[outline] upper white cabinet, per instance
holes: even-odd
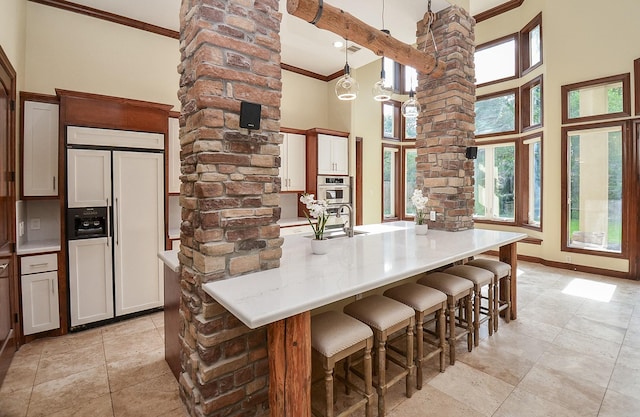
[[[348,138],[344,137],[328,135],[329,134],[318,134],[318,175],[348,175]]]
[[[168,192],[177,194],[180,193],[180,187],[181,183],[180,178],[180,168],[181,164],[180,159],[179,121],[177,118],[169,118],[168,150]]]
[[[281,191],[304,191],[306,186],[306,136],[302,134],[287,133],[283,133],[283,142],[280,146],[281,165],[280,169],[281,185]]]
[[[67,184],[68,208],[80,207],[103,206],[109,206],[109,200],[111,193],[111,152],[103,150],[67,149]]]
[[[57,104],[28,101],[24,101],[23,150],[23,196],[57,196],[59,187],[58,180],[58,130],[59,108]]]

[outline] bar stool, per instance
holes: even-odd
[[[414,369],[413,358],[413,330],[415,323],[414,310],[399,302],[381,295],[373,295],[351,303],[344,307],[344,312],[368,325],[373,330],[375,347],[374,352],[377,356],[375,368],[377,372],[377,382],[373,382],[378,394],[378,417],[385,417],[385,396],[389,387],[405,378],[406,386],[406,395],[409,399],[413,393],[411,387],[411,378]],[[406,355],[402,358],[397,357],[393,351],[386,352],[386,344],[390,335],[406,328]],[[403,368],[401,372],[388,381],[386,377],[386,363],[388,359]]]
[[[444,373],[445,365],[445,330],[446,326],[444,316],[444,312],[447,307],[447,296],[439,290],[414,283],[407,283],[384,291],[384,296],[391,298],[404,304],[414,309],[415,314],[416,336],[416,344],[417,348],[416,361],[417,374],[416,379],[416,386],[418,390],[422,390],[423,378],[422,363],[439,354],[440,367],[440,371]],[[436,327],[436,340],[432,340],[427,337],[428,332],[425,331],[424,326],[433,321],[428,317],[433,314],[435,315]],[[436,348],[424,354],[424,343],[425,341]]]
[[[311,338],[312,354],[320,360],[324,369],[325,393],[324,413],[312,408],[312,414],[327,417],[334,417],[334,406],[333,391],[334,369],[337,362],[363,350],[364,354],[363,363],[364,390],[351,383],[349,377],[349,370],[346,365],[344,382],[348,392],[351,387],[364,397],[335,417],[348,416],[364,406],[366,417],[372,417],[373,413],[372,369],[371,352],[373,344],[373,332],[367,325],[345,314],[334,311],[328,311],[311,317]]]
[[[435,272],[417,280],[418,284],[437,289],[447,295],[447,317],[449,352],[451,365],[455,365],[455,345],[457,340],[465,336],[467,337],[467,348],[470,353],[473,347],[473,339],[471,299],[473,294],[473,283],[466,279],[442,272]],[[456,309],[459,313],[458,318],[458,326],[456,323]],[[456,327],[462,328],[461,332],[456,332]],[[461,317],[464,310],[465,316]]]
[[[494,290],[494,275],[490,272],[484,269],[472,266],[464,265],[456,265],[444,270],[445,273],[461,277],[472,282],[474,290],[474,300],[473,304],[474,316],[474,342],[475,346],[479,346],[479,333],[480,325],[488,320],[489,335],[493,335],[493,319],[495,315],[493,298]],[[485,308],[480,304],[483,297],[481,290],[483,286],[488,286],[488,306]]]
[[[498,332],[499,315],[501,311],[507,310],[504,314],[506,323],[510,323],[511,313],[511,266],[507,263],[496,260],[488,259],[473,259],[466,264],[488,270],[494,274],[494,310],[495,314],[494,327],[494,331]],[[504,296],[504,299],[500,297]]]

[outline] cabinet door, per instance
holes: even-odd
[[[168,175],[168,193],[179,193],[181,181],[180,180],[180,153],[179,130],[179,121],[175,118],[169,118],[168,155],[169,160],[168,165],[169,172]]]
[[[319,134],[317,138],[318,164],[318,175],[330,175],[334,174],[332,155],[332,137],[328,135],[323,134]]]
[[[333,137],[332,140],[332,157],[334,165],[334,175],[349,175],[348,164],[348,138],[340,137]]]
[[[24,335],[28,335],[49,330],[60,328],[58,300],[57,271],[48,272],[28,275],[22,275],[21,280]]]
[[[107,206],[111,195],[110,179],[111,171],[111,156],[110,151],[78,149],[68,149],[67,154],[67,183],[68,207],[84,207]]]
[[[130,152],[118,151],[113,154],[114,166],[113,174],[114,210],[114,248],[115,312],[117,316],[158,307],[163,305],[162,263],[158,258],[158,253],[164,250],[164,159],[161,153]]]
[[[114,313],[113,302],[113,283],[110,238],[96,238],[70,241],[68,246],[70,307],[71,311],[71,327],[112,318]]]
[[[26,101],[24,105],[23,164],[23,196],[58,196],[58,125],[59,113],[57,104]]]
[[[299,134],[288,134],[287,143],[287,163],[288,191],[305,191],[306,185],[306,136]]]

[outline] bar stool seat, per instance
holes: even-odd
[[[448,337],[450,362],[451,366],[455,364],[455,348],[456,340],[466,336],[468,352],[471,352],[473,347],[473,338],[471,300],[473,292],[473,283],[466,279],[442,272],[434,272],[417,280],[418,284],[437,289],[447,295],[447,309],[446,313],[447,317]],[[459,325],[456,325],[456,310],[459,310]],[[462,328],[462,332],[456,332],[456,327]],[[466,314],[462,318],[462,310]]]
[[[364,391],[351,383],[349,377],[349,370],[345,366],[345,377],[344,381],[347,389],[352,388],[364,396],[360,400],[335,417],[347,416],[364,406],[366,417],[372,417],[373,413],[372,365],[370,353],[373,345],[373,332],[367,325],[345,314],[334,311],[328,311],[311,317],[311,339],[312,353],[319,358],[324,368],[325,393],[324,414],[314,409],[312,414],[327,417],[334,417],[333,385],[335,364],[339,361],[346,358],[359,351],[364,350],[363,366],[364,374]]]
[[[444,319],[444,313],[447,307],[447,296],[439,290],[414,283],[407,283],[384,291],[384,296],[391,298],[404,304],[414,309],[415,314],[416,336],[416,367],[417,371],[416,382],[416,386],[418,390],[422,389],[423,380],[422,363],[439,354],[440,366],[440,371],[443,372],[445,367],[445,343],[446,339],[445,332],[446,325]],[[436,328],[436,340],[433,341],[427,338],[428,333],[423,327],[433,320],[427,319],[431,314],[435,314]],[[424,349],[424,343],[425,341],[436,348],[425,354]]]
[[[444,270],[445,273],[461,277],[465,279],[469,280],[473,283],[474,291],[474,300],[473,304],[474,316],[474,342],[475,346],[479,346],[479,333],[480,325],[486,321],[488,321],[489,336],[493,334],[494,318],[495,314],[493,297],[494,291],[494,274],[482,268],[466,265],[456,265]],[[481,305],[482,295],[481,290],[483,286],[488,286],[488,305],[485,309]]]
[[[378,396],[378,417],[384,417],[386,412],[385,405],[385,398],[388,388],[404,378],[406,385],[406,396],[411,398],[412,392],[411,378],[414,369],[413,352],[413,330],[415,322],[413,309],[399,302],[381,295],[373,295],[351,303],[344,307],[344,312],[366,324],[372,329],[374,336],[374,351],[377,355],[376,368],[378,380],[374,383]],[[387,354],[385,347],[390,335],[403,329],[406,333],[406,354],[402,359],[391,351]],[[386,372],[386,363],[387,359],[400,366],[403,370],[391,379],[387,381]]]
[[[496,260],[480,258],[472,260],[466,263],[468,265],[488,270],[494,274],[494,310],[495,314],[494,327],[494,331],[498,331],[499,316],[500,312],[505,311],[504,316],[506,322],[510,323],[511,313],[511,266],[507,263]]]

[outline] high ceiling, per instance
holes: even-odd
[[[327,76],[339,71],[344,65],[344,48],[337,49],[332,46],[334,41],[341,40],[339,36],[316,27],[296,17],[289,15],[286,10],[286,0],[280,0],[280,11],[283,15],[281,26],[282,62],[308,71]],[[415,42],[416,21],[422,18],[428,8],[429,0],[327,0],[328,4],[340,8],[372,26],[382,29],[383,3],[384,1],[384,28],[390,30],[393,37],[410,44]],[[172,30],[179,31],[179,13],[181,0],[71,0],[71,2],[123,16]],[[378,58],[365,47],[360,50],[349,54],[349,64],[356,69],[373,61]],[[472,16],[506,2],[509,0],[470,0],[470,7]],[[450,6],[446,0],[432,0],[432,10],[436,12]]]

